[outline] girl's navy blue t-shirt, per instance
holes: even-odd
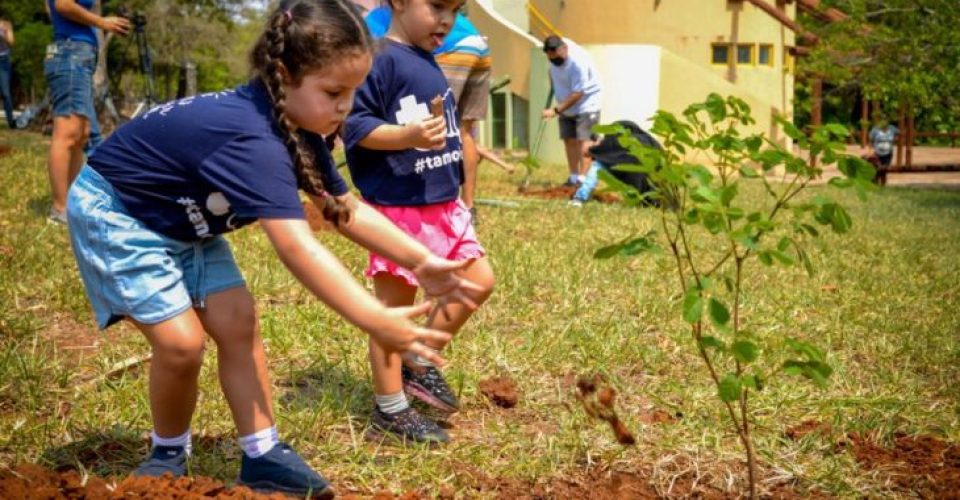
[[[365,199],[375,204],[391,206],[410,206],[440,203],[457,199],[462,178],[463,158],[460,132],[457,126],[455,99],[444,75],[429,52],[385,38],[383,47],[376,56],[371,70],[366,80],[357,90],[352,111],[345,124],[343,136],[348,164],[353,182]],[[394,151],[371,150],[360,146],[359,142],[378,127],[385,124],[402,125],[423,120],[431,115],[430,103],[437,95],[442,96],[447,127],[446,147],[442,150],[429,150],[409,149]]]
[[[194,241],[228,232],[260,219],[304,218],[293,161],[274,124],[271,100],[262,84],[255,82],[234,89],[194,96],[157,106],[121,127],[92,154],[88,164],[110,182],[127,211],[153,230],[177,240]],[[323,138],[316,134],[300,132],[313,150],[327,192],[336,196],[345,194],[349,189],[338,171]]]

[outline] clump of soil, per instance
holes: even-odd
[[[829,435],[833,428],[829,424],[813,420],[805,420],[799,424],[788,428],[785,432],[786,437],[795,441],[799,440],[811,434]]]
[[[316,232],[318,231],[334,229],[331,223],[325,220],[319,209],[311,202],[304,202],[303,205],[307,221],[311,229]]]
[[[603,420],[609,423],[618,442],[625,445],[632,445],[636,444],[636,439],[619,418],[615,410],[616,390],[608,384],[607,379],[598,373],[591,376],[581,376],[577,381],[578,391],[575,395],[586,411],[591,417]]]
[[[505,376],[500,376],[484,380],[479,383],[480,392],[498,406],[505,408],[513,408],[518,402],[519,396],[516,384],[513,380]]]
[[[521,194],[527,196],[551,200],[567,200],[571,199],[577,188],[573,186],[559,186],[536,189],[521,186],[517,191]],[[615,193],[595,191],[590,198],[593,200],[608,204],[613,204],[621,202],[622,198]]]
[[[174,479],[169,476],[161,478],[143,477],[105,480],[96,476],[82,476],[76,471],[54,472],[36,465],[20,465],[14,469],[0,472],[0,498],[43,499],[69,499],[80,498],[103,499],[148,498],[216,498],[222,499],[273,500],[288,499],[280,494],[262,495],[244,487],[229,488],[214,479],[203,477],[186,477]]]
[[[655,424],[670,423],[676,421],[678,417],[675,415],[661,409],[654,409],[654,410],[640,414],[639,419],[643,424]]]
[[[847,440],[839,444],[848,448],[863,469],[887,472],[895,488],[912,492],[923,498],[960,498],[960,446],[946,443],[934,437],[928,436],[908,436],[904,434],[895,435],[892,448],[886,448],[865,436],[857,434],[849,434]]]
[[[8,145],[4,144],[0,144],[0,157],[6,156],[12,152],[12,147]]]

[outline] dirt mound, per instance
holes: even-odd
[[[177,498],[199,498],[280,500],[288,498],[280,494],[262,495],[244,487],[228,488],[222,483],[213,479],[202,477],[179,478],[175,479],[168,477],[161,478],[131,477],[119,479],[104,479],[94,476],[82,476],[76,471],[54,472],[36,465],[20,465],[15,469],[0,472],[0,498],[39,499],[115,499],[138,498],[172,499]]]
[[[785,434],[789,439],[796,441],[801,439],[811,434],[829,435],[833,428],[829,424],[812,420],[805,420],[799,424],[786,429]]]
[[[574,475],[551,478],[547,481],[528,482],[523,480],[491,477],[469,465],[465,464],[461,470],[474,482],[473,490],[484,495],[493,494],[498,498],[511,499],[562,499],[589,498],[593,500],[613,500],[634,499],[638,500],[659,498],[647,478],[635,473],[619,471],[611,471],[599,466]],[[452,499],[456,496],[452,494],[441,494],[439,498]]]
[[[960,446],[946,443],[932,436],[908,436],[904,434],[895,435],[892,448],[885,448],[866,436],[851,433],[841,445],[848,448],[863,469],[887,472],[895,488],[912,492],[923,498],[960,499]]]
[[[0,144],[0,157],[6,156],[12,152],[12,147],[8,145],[4,144]]]
[[[578,399],[588,415],[594,418],[606,421],[610,426],[619,444],[630,445],[636,444],[636,439],[619,418],[615,409],[617,392],[609,383],[605,376],[598,374],[584,375],[578,378],[576,383],[578,391],[574,395]]]
[[[517,190],[521,195],[544,199],[553,200],[567,200],[571,199],[577,188],[570,186],[556,186],[539,189],[527,188],[522,187]],[[618,194],[606,192],[599,192],[595,191],[592,195],[591,199],[602,203],[611,204],[619,203],[623,200]]]
[[[519,397],[518,391],[515,382],[508,377],[501,376],[488,379],[481,381],[479,385],[481,393],[498,406],[505,408],[513,408],[517,404]]]

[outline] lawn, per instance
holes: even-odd
[[[632,232],[645,232],[659,222],[654,210],[591,203],[579,210],[560,202],[518,196],[521,173],[511,175],[484,163],[479,181],[481,198],[517,201],[517,207],[480,206],[479,232],[498,277],[498,288],[486,306],[470,321],[448,351],[447,378],[460,393],[465,409],[449,421],[452,443],[439,449],[379,445],[362,439],[373,404],[364,337],[307,293],[277,259],[264,234],[254,226],[229,237],[240,265],[258,303],[272,377],[280,433],[343,493],[418,492],[428,497],[600,496],[635,480],[638,491],[667,496],[690,494],[735,496],[744,490],[742,454],[680,315],[673,268],[661,257],[594,260],[593,251]],[[960,488],[960,191],[887,188],[861,203],[852,193],[829,193],[849,208],[855,226],[847,236],[825,235],[811,254],[818,273],[809,278],[799,267],[756,267],[744,297],[744,320],[768,345],[792,336],[822,347],[835,371],[825,390],[784,375],[771,376],[764,391],[753,396],[763,492],[845,497],[936,496]],[[149,420],[146,371],[142,365],[105,377],[116,364],[148,355],[147,343],[127,325],[96,332],[69,247],[66,228],[47,224],[46,137],[2,131],[0,142],[13,145],[13,153],[0,158],[0,445],[0,472],[25,462],[110,476],[127,474],[146,451]],[[232,483],[240,466],[236,435],[216,379],[212,342],[201,377],[202,396],[193,423],[195,450],[191,473]],[[608,427],[586,415],[574,395],[577,375],[602,373],[618,391],[619,415],[637,438],[636,446],[618,445]],[[480,393],[479,382],[497,376],[510,377],[520,389],[520,402],[512,409],[499,408]],[[367,255],[334,233],[317,233],[360,280]],[[563,180],[563,168],[549,166],[534,172],[533,185]],[[898,466],[910,452],[912,468]],[[915,457],[928,452],[920,469]],[[834,189],[814,186],[810,194]],[[762,194],[743,188],[744,197]]]

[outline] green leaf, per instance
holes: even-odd
[[[704,349],[712,348],[722,352],[726,352],[727,348],[726,344],[721,340],[715,337],[711,336],[703,336],[700,340],[700,344]]]
[[[652,230],[647,236],[636,238],[623,245],[619,253],[626,256],[631,256],[650,251],[658,251],[659,247],[648,238],[653,232]]]
[[[702,302],[702,298],[699,290],[692,288],[685,293],[683,304],[683,319],[689,323],[695,323],[701,319],[703,306]]]
[[[623,242],[603,247],[595,251],[594,258],[599,259],[608,259],[618,255],[624,247]]]
[[[760,174],[753,168],[749,166],[742,166],[740,169],[740,175],[746,178],[759,178]]]
[[[715,123],[719,122],[726,118],[727,114],[726,103],[722,97],[715,93],[711,93],[704,104],[712,122]]]
[[[730,313],[726,306],[716,299],[711,297],[710,299],[708,308],[710,317],[714,324],[718,326],[726,326],[730,319]]]
[[[723,402],[732,402],[736,401],[740,398],[742,391],[742,386],[741,381],[738,377],[731,373],[728,373],[720,382],[718,388],[719,396]]]
[[[742,363],[750,363],[754,361],[758,358],[760,351],[759,347],[753,342],[746,340],[740,340],[735,342],[731,347],[731,350],[735,358]]]
[[[764,265],[771,266],[773,263],[773,259],[769,251],[761,251],[756,254],[758,258]]]
[[[625,133],[624,127],[618,124],[600,124],[592,126],[592,131],[595,133],[605,135],[621,135]]]
[[[761,376],[757,374],[749,374],[741,377],[742,381],[744,387],[759,391],[763,391],[763,382]]]

